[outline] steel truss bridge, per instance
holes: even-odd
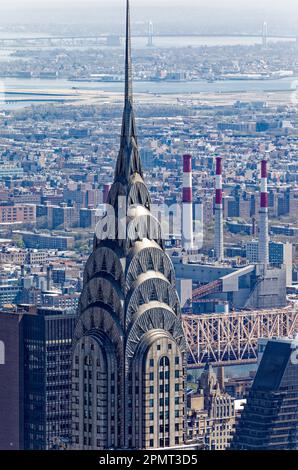
[[[193,368],[198,368],[209,362],[216,366],[256,363],[258,354],[258,338],[265,338],[295,336],[298,332],[298,309],[291,306],[284,309],[260,311],[244,311],[227,314],[183,315],[184,329],[187,339],[190,351],[189,360],[189,366]]]

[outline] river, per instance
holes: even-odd
[[[168,94],[185,94],[206,92],[208,93],[253,92],[288,91],[295,89],[298,83],[298,77],[287,77],[287,78],[267,80],[225,80],[210,82],[201,80],[195,81],[166,81],[162,82],[148,81],[134,81],[134,92],[139,93]],[[50,93],[55,91],[68,92],[72,91],[75,87],[79,90],[95,90],[119,93],[123,92],[123,82],[82,82],[70,81],[66,79],[6,78],[0,81],[1,89],[7,92],[17,92],[24,91],[33,93],[40,92],[46,92]]]
[[[298,77],[291,77],[289,78],[266,80],[226,80],[211,82],[201,80],[195,81],[174,81],[170,82],[138,81],[134,81],[134,92],[139,93],[164,94],[183,94],[249,92],[264,93],[268,92],[289,91],[296,89],[298,82]],[[33,104],[34,100],[44,98],[43,102],[47,102],[47,98],[41,96],[41,93],[62,93],[73,92],[74,87],[80,90],[95,90],[119,93],[123,93],[123,83],[119,82],[76,82],[63,79],[7,78],[0,80],[0,109],[8,109]],[[156,47],[175,47],[208,45],[206,46],[219,45],[246,45],[260,43],[261,38],[251,37],[189,37],[186,36],[182,37],[154,37],[154,43]],[[134,38],[135,47],[144,47],[146,44],[146,38]],[[7,49],[0,51],[0,60],[12,60]],[[18,99],[23,98],[28,101],[13,102],[16,97],[13,92],[18,93]],[[5,92],[10,94],[4,97]],[[26,96],[22,94],[26,91]]]

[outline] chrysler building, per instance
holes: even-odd
[[[180,304],[175,285],[175,272],[171,261],[165,251],[160,224],[150,211],[150,196],[143,177],[139,152],[133,101],[132,82],[130,6],[127,0],[126,24],[125,71],[125,100],[121,136],[121,144],[115,170],[114,181],[109,193],[107,211],[96,230],[93,251],[85,265],[83,291],[81,295],[73,348],[72,385],[72,401],[73,417],[72,422],[73,448],[82,450],[113,449],[152,449],[183,446],[185,433],[186,342],[182,325]]]

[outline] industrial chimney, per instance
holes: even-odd
[[[183,155],[183,189],[182,212],[182,247],[187,251],[193,250],[193,215],[192,192],[192,159],[191,155]]]
[[[103,203],[106,204],[107,204],[108,198],[109,193],[111,186],[110,184],[105,184],[103,190]]]
[[[261,165],[261,188],[260,201],[260,205],[259,236],[259,262],[266,268],[269,263],[269,238],[268,231],[269,233],[268,218],[268,199],[267,176],[267,160],[262,160]]]
[[[223,201],[222,194],[223,196],[222,185],[222,157],[216,157],[216,170],[215,193],[215,244],[214,242],[215,256],[218,262],[224,260],[224,253],[223,230]]]

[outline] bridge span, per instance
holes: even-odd
[[[117,41],[108,42],[112,38],[118,38],[120,46],[125,36],[117,35],[100,34],[98,35],[83,35],[53,36],[27,37],[29,36],[19,37],[4,37],[0,38],[0,47],[16,47],[20,48],[27,47],[47,47],[70,46],[77,46],[83,43],[90,43],[96,45],[102,44],[103,45],[117,45]],[[155,32],[152,37],[159,38],[181,38],[185,37],[192,38],[258,38],[262,40],[262,34],[234,34],[232,33],[227,35],[214,33],[215,34],[202,34],[198,33],[178,34],[161,33]],[[266,39],[295,40],[297,36],[291,35],[271,35]],[[133,35],[133,38],[148,38],[148,33],[140,34],[142,33]]]
[[[291,306],[283,309],[269,310],[247,311],[219,314],[189,315],[187,314],[183,315],[183,324],[189,347],[189,367],[194,368],[198,368],[202,367],[207,363],[211,363],[215,366],[240,365],[257,362],[258,354],[258,338],[289,337],[293,337],[297,335],[298,331],[298,308]]]

